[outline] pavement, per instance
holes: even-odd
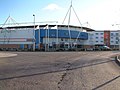
[[[0,58],[3,57],[12,57],[17,56],[17,54],[5,52],[0,52]]]
[[[115,62],[114,57],[120,53],[118,52],[119,53],[108,51],[110,52],[104,51],[106,52],[10,52],[10,54],[15,54],[18,56],[0,58],[0,90],[120,90],[120,68]]]

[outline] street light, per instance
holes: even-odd
[[[33,51],[35,51],[35,14],[33,14],[34,20],[34,25],[33,36]]]

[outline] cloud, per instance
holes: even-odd
[[[44,8],[42,9],[44,10],[48,10],[52,11],[57,10],[61,10],[63,8],[59,6],[58,5],[53,3],[54,4],[50,4],[48,5]]]

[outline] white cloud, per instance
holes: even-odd
[[[45,10],[52,10],[50,11],[57,10],[61,10],[63,8],[61,7],[56,4],[52,3],[53,4],[50,4],[44,8],[42,9]]]

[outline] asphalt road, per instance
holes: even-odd
[[[119,52],[115,52],[109,51],[110,52],[104,51],[106,52],[9,52],[12,53],[17,54],[17,56],[11,57],[5,57],[7,58],[1,57],[0,60],[0,90],[120,90],[120,67],[116,64],[114,59],[114,55],[119,54]]]

